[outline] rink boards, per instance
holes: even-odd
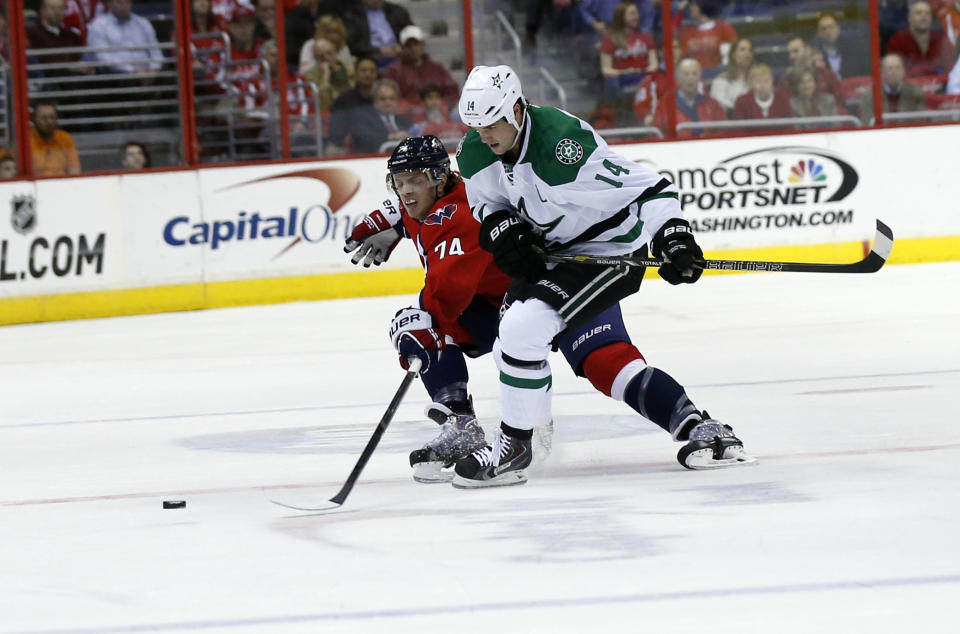
[[[0,196],[9,206],[7,221],[0,221],[0,324],[157,312],[316,299],[416,292],[423,276],[414,248],[401,244],[387,265],[372,271],[354,268],[342,251],[343,240],[357,220],[389,195],[384,185],[384,158],[304,162],[0,183]],[[955,148],[960,140],[960,126],[939,126],[665,143],[620,145],[617,149],[627,157],[661,173],[678,185],[685,212],[709,257],[838,262],[854,261],[862,257],[878,217],[891,226],[897,238],[890,263],[960,260],[960,217],[955,208],[960,196]],[[923,155],[904,161],[904,148],[923,148]]]

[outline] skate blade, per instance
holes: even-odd
[[[505,473],[488,480],[475,480],[464,478],[458,475],[454,475],[452,482],[453,488],[464,489],[474,489],[492,487],[509,486],[525,484],[527,481],[527,474],[524,470]]]
[[[741,451],[737,452],[730,456],[719,460],[714,459],[712,449],[707,448],[690,453],[683,464],[687,468],[693,470],[707,470],[743,466],[749,465],[757,463],[757,459]],[[726,453],[733,453],[728,450]]]
[[[453,467],[445,468],[445,463],[441,462],[423,462],[417,464],[414,468],[413,479],[417,482],[426,484],[445,483],[450,483],[454,476]]]

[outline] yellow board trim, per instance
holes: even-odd
[[[354,297],[392,295],[417,293],[422,287],[424,272],[420,269],[369,271],[234,281],[186,284],[128,289],[7,298],[0,299],[0,325],[88,318],[93,318],[299,301],[310,301]],[[869,246],[858,241],[832,244],[711,251],[706,254],[708,258],[786,261],[851,262],[861,259]],[[960,260],[960,235],[946,237],[897,239],[888,264],[904,264]],[[708,271],[707,274],[740,274],[736,272]],[[647,270],[647,276],[656,275],[655,270]]]

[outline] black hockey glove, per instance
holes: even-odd
[[[545,263],[542,256],[534,247],[542,247],[542,240],[526,222],[511,215],[508,211],[502,210],[493,213],[485,217],[481,224],[479,242],[481,248],[491,253],[497,266],[506,274],[515,278],[533,278],[545,269]]]
[[[703,256],[702,249],[696,244],[688,222],[681,219],[671,219],[662,226],[652,240],[652,250],[654,257],[666,259],[664,264],[660,266],[658,272],[661,277],[673,285],[696,282],[702,274],[702,269],[694,264],[696,260],[701,260]]]

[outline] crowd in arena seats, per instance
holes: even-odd
[[[196,118],[201,161],[228,161],[246,157],[275,158],[280,118],[288,117],[294,156],[376,153],[408,135],[432,133],[451,143],[466,130],[455,111],[459,86],[447,67],[430,56],[434,24],[415,24],[403,0],[189,0]],[[868,126],[875,116],[867,22],[862,11],[851,17],[850,3],[816,3],[817,12],[788,24],[774,16],[769,32],[761,32],[742,16],[792,6],[786,2],[734,0],[673,0],[673,76],[665,64],[661,0],[501,0],[525,14],[526,44],[534,46],[547,30],[573,35],[565,49],[574,65],[588,64],[587,78],[599,99],[597,109],[608,127],[652,126],[669,135],[673,121],[684,137],[846,125],[848,112]],[[54,160],[56,147],[70,154],[63,136],[48,131],[52,104],[56,132],[105,132],[109,126],[72,124],[81,108],[96,106],[69,96],[69,84],[50,82],[102,78],[110,87],[134,86],[146,96],[176,64],[172,28],[159,28],[157,15],[166,12],[169,23],[174,0],[28,0],[27,45],[35,54],[29,76],[49,83],[31,83],[30,101],[44,113],[44,135],[39,134],[34,111],[31,145],[44,153],[43,173],[71,173],[80,162]],[[960,27],[960,0],[888,0],[880,2],[882,110],[890,114],[960,106],[960,63],[956,60]],[[153,153],[159,164],[173,160],[137,137],[140,122],[119,123],[110,160],[127,170],[144,163],[125,156]],[[699,126],[699,122],[802,118],[792,125],[747,123],[742,128]],[[137,50],[107,50],[39,55],[45,48],[105,48],[133,45]],[[284,8],[286,50],[277,50],[276,5]],[[279,70],[286,61],[286,110],[281,112]],[[0,10],[0,56],[7,55],[4,12]],[[240,144],[235,155],[224,139],[229,137]],[[127,115],[155,112],[145,105]],[[84,138],[76,134],[85,166]],[[177,118],[156,125],[177,126]]]

